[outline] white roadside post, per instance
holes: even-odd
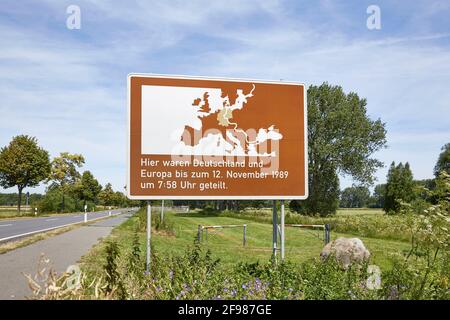
[[[87,223],[87,205],[85,205],[84,208],[84,223]]]
[[[150,269],[151,249],[151,202],[149,201],[147,201],[147,232],[146,251],[146,274],[148,274],[150,273]]]
[[[280,232],[281,244],[281,259],[284,260],[285,256],[285,205],[284,200],[281,200],[281,228]]]
[[[109,211],[108,214],[110,217],[112,213],[111,212],[111,207],[109,207]]]

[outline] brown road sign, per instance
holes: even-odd
[[[303,199],[308,197],[307,180],[307,156],[306,93],[304,84],[272,81],[130,74],[128,78],[128,129],[127,186],[128,197],[132,199]]]

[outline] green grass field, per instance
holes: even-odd
[[[19,215],[17,211],[18,210],[1,210],[0,213],[0,219],[15,218],[26,217],[30,217],[35,215],[30,211],[22,211]]]
[[[242,228],[219,229],[208,233],[208,241],[203,241],[204,245],[212,250],[212,254],[226,263],[234,263],[238,260],[243,261],[269,260],[272,252],[272,224],[260,223],[249,220],[224,217],[217,217],[193,216],[169,213],[165,217],[174,224],[176,236],[169,236],[162,234],[157,234],[153,237],[155,248],[160,251],[166,252],[181,253],[188,245],[192,243],[197,234],[197,228],[198,224],[207,225],[247,224],[247,245],[243,247],[243,232]],[[324,244],[323,239],[323,231],[318,231],[293,228],[286,228],[285,243],[286,258],[293,261],[298,262],[319,256]],[[404,242],[366,238],[361,238],[372,254],[374,263],[384,267],[387,263],[387,255],[391,252],[406,250],[410,244]],[[341,237],[354,237],[359,235],[336,233],[331,232],[331,240]]]
[[[381,209],[375,208],[376,209],[366,208],[357,208],[345,209],[341,208],[340,210],[339,208],[336,215],[339,217],[340,216],[364,216],[385,215],[385,212],[380,208]]]
[[[175,232],[173,234],[163,231],[152,230],[152,243],[156,251],[161,254],[182,254],[188,247],[192,245],[197,235],[198,225],[214,225],[247,224],[247,245],[243,247],[243,228],[237,228],[221,229],[208,233],[208,241],[203,240],[202,245],[211,250],[213,257],[218,258],[226,265],[230,266],[240,261],[245,262],[264,262],[270,260],[272,251],[272,224],[265,222],[256,222],[251,219],[216,216],[209,216],[196,212],[184,214],[169,212],[165,213],[165,219]],[[318,231],[293,228],[286,228],[285,250],[287,259],[297,263],[318,257],[324,245],[323,238],[323,231]],[[405,251],[409,248],[409,243],[402,241],[390,240],[366,237],[362,237],[357,234],[339,233],[331,232],[331,240],[341,237],[357,237],[361,239],[371,253],[371,262],[378,265],[383,269],[390,267],[389,254]],[[135,216],[114,230],[111,237],[116,239],[122,248],[126,250],[131,247],[133,231],[138,223],[139,218]],[[102,245],[92,250],[90,254],[83,258],[83,262],[96,269],[98,262],[96,255],[100,252]],[[378,210],[358,210],[354,213],[345,209],[345,212],[339,211],[340,215],[359,214],[377,215],[382,213]],[[140,232],[141,251],[145,253],[145,232]],[[159,217],[159,212],[154,214]]]

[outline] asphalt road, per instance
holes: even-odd
[[[26,274],[30,275],[34,278],[40,269],[37,264],[43,254],[49,261],[49,266],[58,274],[65,272],[69,266],[76,265],[80,258],[88,252],[99,240],[108,236],[115,226],[119,225],[128,219],[133,213],[127,213],[128,210],[121,210],[125,213],[87,224],[66,232],[5,253],[0,255],[0,300],[8,299],[24,299],[33,295],[28,286],[28,282],[24,275]]]
[[[66,226],[84,222],[84,214],[77,213],[79,214],[63,215],[55,215],[48,217],[32,218],[28,219],[6,220],[0,220],[0,242],[3,242],[17,239],[26,236]],[[91,221],[101,219],[109,216],[109,211],[101,211],[97,212],[87,212],[87,218],[88,222]],[[111,216],[117,215],[126,212],[130,212],[134,209],[119,209],[117,210],[111,210]]]

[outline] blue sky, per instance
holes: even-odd
[[[441,147],[450,139],[450,1],[411,1],[278,1],[274,0],[258,1],[110,1],[102,0],[80,1],[28,1],[2,0],[0,4],[0,146],[6,145],[14,135],[25,134],[36,136],[43,147],[50,151],[52,157],[63,151],[86,155],[85,169],[91,170],[101,183],[111,182],[116,190],[121,190],[125,184],[126,120],[126,75],[132,72],[291,80],[315,85],[325,81],[342,86],[346,92],[354,91],[368,100],[368,114],[373,118],[381,118],[387,127],[388,147],[375,155],[388,166],[392,162],[409,161],[416,179],[430,178]],[[367,7],[373,3],[381,8],[381,30],[370,30],[366,27]],[[73,4],[81,8],[81,30],[66,29],[66,8]],[[377,172],[378,182],[385,182],[386,167]],[[341,177],[341,187],[352,185],[351,177]],[[44,191],[44,185],[32,190]]]

